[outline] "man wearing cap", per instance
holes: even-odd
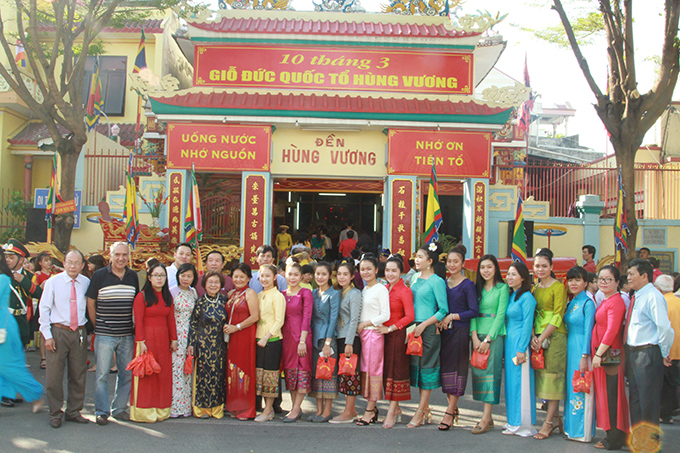
[[[40,299],[43,290],[38,286],[33,274],[22,267],[25,260],[30,254],[23,244],[12,237],[3,247],[7,263],[13,274],[12,284],[10,288],[10,294],[9,307],[17,322],[19,329],[22,343],[25,347],[30,341],[30,330],[27,315],[27,306],[32,303],[32,298]],[[16,401],[10,398],[2,397],[1,406],[9,407],[13,407]]]
[[[62,425],[64,392],[63,385],[65,368],[68,364],[68,394],[65,421],[85,424],[89,422],[79,413],[83,409],[86,385],[87,363],[87,351],[88,347],[86,325],[87,300],[85,294],[89,284],[89,279],[81,274],[85,261],[81,252],[75,249],[69,251],[64,258],[64,271],[48,279],[44,285],[43,295],[40,301],[40,331],[45,339],[47,365],[46,372],[46,394],[49,407],[50,425],[54,428],[58,428]]]

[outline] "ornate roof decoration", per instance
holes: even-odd
[[[128,74],[130,79],[129,89],[132,91],[136,91],[139,95],[148,97],[149,96],[158,93],[167,93],[176,91],[179,89],[180,83],[178,79],[168,74],[161,78],[148,71],[137,73],[132,73]]]
[[[346,13],[359,12],[365,12],[365,9],[361,5],[359,0],[322,0],[318,1],[312,0],[313,4],[315,5],[314,10],[318,12],[342,12]]]
[[[508,14],[501,15],[498,12],[494,18],[488,11],[481,12],[480,10],[476,10],[478,14],[472,15],[468,14],[462,16],[458,16],[457,11],[450,17],[455,30],[468,32],[469,33],[482,33],[490,29],[495,25],[503,20]]]
[[[405,15],[448,16],[451,9],[455,8],[462,4],[464,0],[392,0],[390,4],[386,5],[381,5],[381,8],[384,13],[388,13]]]
[[[232,9],[242,10],[246,9],[261,10],[285,10],[290,9],[290,0],[219,0],[218,3],[219,9],[223,10]]]
[[[522,103],[530,99],[531,89],[523,84],[518,82],[513,86],[508,86],[502,87],[492,86],[483,90],[482,95],[483,100],[487,102],[510,107],[515,107],[519,108]]]

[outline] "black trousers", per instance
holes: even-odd
[[[672,417],[674,412],[678,407],[678,400],[677,391],[680,384],[680,360],[673,360],[671,367],[664,367],[664,373],[663,386],[661,394],[661,408],[660,417],[663,419],[667,419]]]
[[[664,367],[663,360],[659,346],[654,346],[635,351],[626,345],[626,374],[629,384],[631,425],[633,427],[644,421],[652,425],[659,425],[661,397],[664,375]]]
[[[607,375],[606,377],[608,410],[609,414],[610,429],[606,433],[605,441],[603,443],[607,450],[620,450],[626,441],[626,433],[619,429],[617,425],[618,411],[618,375]]]

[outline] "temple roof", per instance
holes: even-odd
[[[7,140],[11,145],[38,146],[38,142],[42,139],[50,138],[50,134],[46,126],[41,122],[30,122],[15,135]],[[136,125],[132,124],[116,123],[120,128],[119,136],[121,145],[128,147],[134,147]],[[100,123],[96,126],[96,131],[106,136],[109,135],[109,125]],[[71,133],[67,129],[60,125],[57,126],[63,136]],[[144,131],[144,125],[140,125],[140,131]]]

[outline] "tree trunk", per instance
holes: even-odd
[[[622,256],[621,269],[625,269],[628,262],[636,257],[636,241],[638,229],[638,225],[635,206],[635,194],[636,190],[635,183],[635,157],[638,147],[633,143],[620,143],[616,148],[616,160],[621,169],[623,187],[625,194],[625,207],[627,215],[627,224],[630,232],[628,236],[628,251],[627,256]]]
[[[57,151],[61,159],[60,174],[61,178],[60,183],[60,192],[64,201],[74,200],[76,172],[78,159],[83,146],[78,146],[72,138],[61,140],[58,146]],[[61,252],[65,253],[70,247],[70,243],[71,235],[74,224],[74,216],[72,211],[71,213],[62,214],[55,216],[54,225],[54,241],[55,245]]]

